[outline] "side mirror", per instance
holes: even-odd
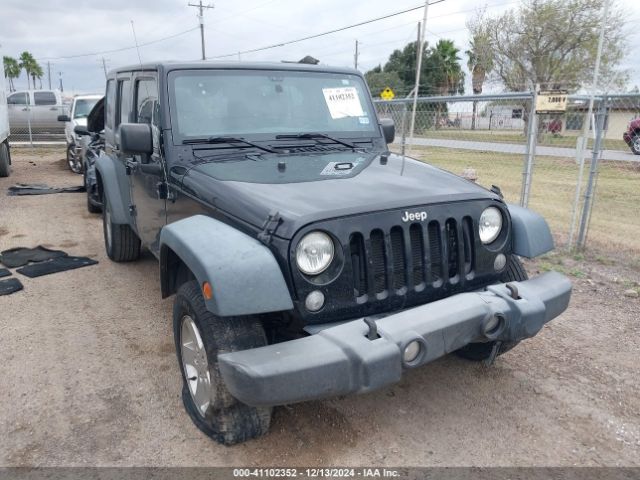
[[[90,133],[86,126],[76,125],[74,128],[74,133],[75,133],[79,135],[90,135]]]
[[[387,144],[393,143],[395,136],[395,125],[393,120],[389,118],[381,118],[380,121],[380,125],[382,129],[385,140]]]
[[[119,126],[120,145],[120,149],[124,154],[139,155],[151,155],[153,152],[153,143],[151,126],[148,124],[124,123]]]
[[[65,114],[63,115],[58,115],[57,120],[60,122],[70,122],[71,120],[69,116]]]

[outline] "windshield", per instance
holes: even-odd
[[[341,137],[377,136],[377,120],[366,89],[360,77],[355,75],[317,72],[250,70],[173,71],[170,76],[172,122],[175,141],[179,142],[186,139],[216,136],[242,136],[254,134],[273,137],[277,135],[319,132]]]
[[[74,119],[87,117],[88,115],[99,99],[77,99],[75,103]]]

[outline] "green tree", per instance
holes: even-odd
[[[465,76],[460,64],[459,49],[455,47],[453,41],[443,39],[438,41],[435,47],[428,52],[427,63],[427,78],[433,89],[440,95],[451,95],[464,93],[464,80]]]
[[[38,75],[42,76],[42,70],[41,68],[31,53],[27,51],[21,53],[19,59],[20,63],[20,67],[25,70],[27,77],[28,86],[30,89],[29,77],[33,77],[33,88],[36,89],[35,83],[35,79]]]
[[[31,75],[33,80],[34,89],[35,89],[35,85],[36,77],[40,82],[40,87],[38,88],[42,89],[42,84],[41,80],[44,73],[42,67],[37,63],[35,63],[31,71]]]
[[[3,56],[3,63],[5,78],[8,79],[10,91],[15,91],[15,86],[13,80],[19,78],[21,70],[20,64],[15,58],[7,56]]]
[[[460,64],[459,51],[451,40],[440,40],[434,48],[430,48],[426,44],[423,52],[421,78],[418,94],[422,96],[463,93],[464,89],[464,74]],[[414,88],[416,73],[417,49],[417,42],[410,42],[401,49],[397,49],[392,53],[382,69],[383,73],[396,73],[403,84],[403,91],[408,93]]]
[[[467,58],[467,66],[471,74],[472,80],[472,90],[475,95],[480,95],[483,91],[483,87],[489,72],[493,70],[494,66],[494,53],[488,33],[482,22],[482,13],[473,20],[468,22],[467,26],[471,34],[471,39],[469,42],[469,49],[465,51]],[[476,125],[477,107],[477,102],[473,101],[471,130],[475,130]]]
[[[398,73],[393,71],[389,72],[383,72],[380,66],[379,66],[365,73],[365,78],[373,96],[378,98],[383,89],[384,90],[387,86],[398,96],[406,94],[406,91],[404,83],[399,76]]]
[[[601,12],[604,0],[524,0],[523,5],[492,18],[486,18],[480,22],[482,29],[486,32],[493,52],[494,70],[506,88],[511,91],[531,91],[537,84],[542,89],[564,89],[575,91],[591,82],[593,73],[602,17]],[[628,74],[618,69],[626,49],[626,39],[624,34],[625,20],[624,14],[614,1],[607,20],[601,68],[602,85],[626,84]]]

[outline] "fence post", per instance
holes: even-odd
[[[406,118],[408,109],[407,107],[407,103],[403,101],[402,106],[401,114],[402,116],[401,127],[402,131],[401,142],[401,152],[402,156],[405,156],[406,142]]]
[[[586,237],[593,203],[595,187],[595,182],[597,174],[599,160],[602,144],[607,107],[607,98],[605,95],[600,102],[595,124],[596,134],[592,154],[589,176],[584,198],[584,203],[577,243],[577,249],[584,249],[586,242]]]
[[[537,142],[538,119],[536,113],[537,85],[531,98],[527,138],[527,143],[525,149],[525,158],[523,170],[523,175],[520,204],[523,207],[528,207],[530,193],[531,181],[533,167]]]
[[[33,147],[32,129],[31,126],[31,110],[30,105],[27,105],[27,116],[28,130],[30,146]]]

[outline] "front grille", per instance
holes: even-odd
[[[352,233],[349,242],[354,294],[357,299],[364,295],[377,296],[387,293],[401,294],[410,289],[419,291],[428,286],[439,288],[446,284],[463,284],[474,268],[474,246],[473,223],[469,216],[461,219],[448,218],[444,221],[433,220],[426,224],[418,223],[396,225],[387,230],[376,228],[370,231]]]

